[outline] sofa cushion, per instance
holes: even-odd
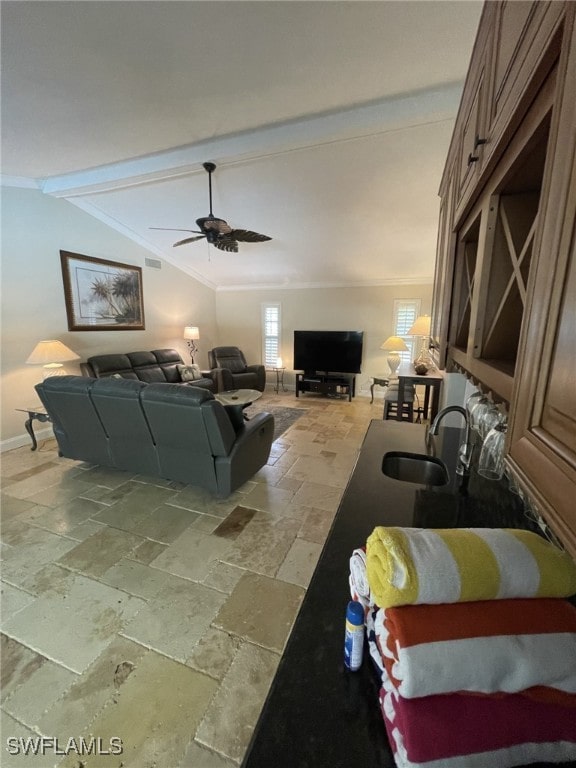
[[[188,365],[178,364],[177,367],[182,382],[187,382],[196,381],[204,378],[200,370],[199,365],[195,364]]]
[[[152,353],[155,357],[158,364],[162,369],[166,378],[166,381],[170,383],[179,383],[181,380],[177,367],[178,365],[184,363],[179,353],[174,349],[166,349],[152,350]]]
[[[134,371],[130,360],[126,354],[108,354],[95,356],[88,358],[88,363],[92,370],[95,377],[98,378],[110,376],[114,374],[119,374],[124,378],[138,379],[138,377]]]
[[[130,361],[135,372],[140,380],[149,383],[165,383],[167,380],[164,371],[158,362],[153,352],[138,351],[126,354]]]
[[[141,381],[124,379],[120,376],[118,381],[115,375],[94,380],[89,392],[92,401],[109,439],[109,448],[114,466],[139,472],[145,475],[158,475],[160,470],[156,447],[140,401],[140,395],[148,385]]]
[[[67,375],[49,377],[35,387],[41,401],[51,418],[55,436],[58,442],[59,454],[67,458],[77,459],[107,466],[113,465],[109,445],[109,438],[90,397],[90,391],[94,383],[94,379]]]
[[[236,356],[229,356],[225,357],[221,356],[219,358],[219,366],[225,368],[229,370],[233,373],[240,373],[246,371],[246,366],[242,360],[242,359]]]

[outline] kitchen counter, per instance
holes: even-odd
[[[352,674],[344,668],[343,655],[345,612],[350,596],[348,580],[350,559],[353,549],[365,545],[367,537],[377,525],[437,528],[456,527],[520,527],[538,531],[523,513],[521,499],[509,491],[506,481],[494,482],[478,477],[473,467],[469,478],[458,477],[455,472],[458,450],[464,436],[464,429],[446,427],[426,446],[426,425],[373,420],[368,429],[356,463],[287,644],[243,764],[243,768],[342,768],[358,765],[367,768],[395,768],[378,705],[378,684],[366,651],[362,669]],[[446,464],[450,477],[448,485],[433,487],[395,480],[381,472],[383,455],[390,450],[434,454]]]

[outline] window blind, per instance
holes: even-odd
[[[267,303],[262,305],[262,335],[263,341],[262,356],[264,365],[269,368],[276,367],[280,352],[281,312],[281,305],[278,303]]]

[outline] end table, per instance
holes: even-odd
[[[42,423],[51,422],[51,420],[44,407],[40,405],[34,406],[23,408],[16,408],[17,411],[28,413],[28,418],[25,422],[25,427],[32,440],[32,446],[31,450],[34,451],[37,449],[37,442],[33,427],[33,421],[36,420]]]
[[[384,387],[388,387],[389,383],[389,378],[381,376],[375,376],[372,378],[372,382],[370,386],[371,395],[371,399],[370,403],[373,403],[374,397],[374,386],[376,385]]]
[[[276,385],[273,390],[278,394],[281,386],[283,392],[287,391],[287,390],[284,384],[284,377],[285,367],[275,367],[271,369],[276,373]]]

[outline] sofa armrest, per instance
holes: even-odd
[[[265,366],[261,364],[256,364],[254,365],[248,365],[246,369],[247,372],[251,372],[256,374],[258,379],[258,384],[256,388],[261,391],[265,391],[266,377],[266,373]]]
[[[274,419],[271,413],[260,412],[247,422],[239,430],[235,441],[229,454],[225,456],[216,457],[215,465],[218,481],[218,496],[225,497],[248,480],[265,465],[269,457],[274,435]]]
[[[230,456],[234,453],[240,451],[247,450],[247,446],[256,441],[260,441],[260,436],[263,430],[273,436],[274,428],[274,418],[272,414],[267,412],[259,412],[248,420],[244,420],[243,425],[237,432],[237,438],[231,450]],[[272,440],[269,441],[271,446]]]
[[[79,365],[82,376],[91,378],[95,378],[95,374],[93,369],[89,362],[81,362]]]
[[[210,376],[216,385],[215,392],[221,392],[235,389],[234,382],[231,371],[229,369],[221,368],[215,368],[210,371]]]

